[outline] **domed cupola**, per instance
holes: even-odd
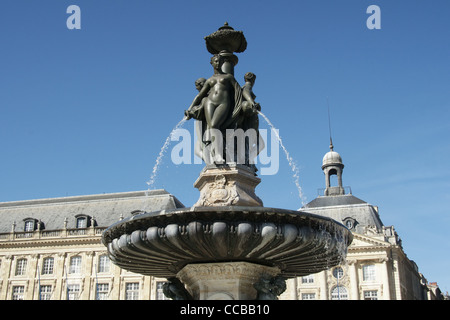
[[[323,159],[322,165],[322,169],[324,172],[326,180],[326,186],[324,194],[326,196],[340,195],[344,195],[345,193],[342,183],[342,174],[344,166],[340,154],[334,151],[332,140],[330,138],[330,151],[326,153]],[[331,186],[330,178],[332,175],[337,175],[338,185],[336,186]]]

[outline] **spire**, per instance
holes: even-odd
[[[331,151],[333,151],[333,145],[332,140],[331,125],[330,114],[330,110],[328,98],[327,98],[328,114],[329,133],[330,137],[330,146],[329,146]]]

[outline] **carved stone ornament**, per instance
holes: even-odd
[[[204,169],[197,180],[194,185],[200,192],[200,197],[194,207],[203,206],[228,206],[232,205],[241,206],[263,206],[262,200],[255,195],[255,188],[260,181],[260,179],[254,175],[254,172],[246,166],[232,165],[228,165],[224,167],[211,166]]]

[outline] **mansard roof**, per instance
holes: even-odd
[[[316,198],[310,202],[305,205],[304,208],[328,207],[331,206],[349,205],[358,204],[367,204],[366,202],[356,197],[351,194],[345,194],[347,195],[327,196],[320,196]]]
[[[364,227],[375,227],[378,232],[382,230],[383,224],[378,213],[378,208],[350,194],[344,194],[346,195],[324,196],[320,196],[305,205],[301,210],[328,217],[346,225],[348,220],[351,220],[352,232],[363,233]]]
[[[122,218],[126,218],[140,211],[153,211],[166,210],[185,207],[176,197],[163,190],[153,190],[151,191],[142,191],[102,194],[56,198],[30,200],[9,202],[0,202],[0,233],[10,232],[14,223],[16,224],[16,231],[23,231],[22,223],[24,219],[31,218],[41,221],[41,225],[47,230],[63,229],[66,220],[67,224],[67,228],[74,228],[76,225],[76,217],[82,216],[93,218],[95,222],[95,226],[104,227],[108,227]]]

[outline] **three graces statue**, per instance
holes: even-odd
[[[259,122],[258,113],[261,109],[259,103],[255,102],[255,95],[252,90],[255,83],[256,76],[250,72],[244,75],[245,84],[241,87],[234,76],[234,66],[237,62],[237,57],[229,50],[242,50],[242,43],[245,39],[241,32],[234,30],[225,23],[225,26],[206,38],[208,50],[214,53],[210,62],[213,68],[213,75],[208,79],[200,78],[195,81],[195,86],[199,92],[185,113],[187,119],[196,118],[196,130],[198,138],[195,150],[196,155],[203,159],[206,164],[213,164],[217,165],[231,163],[243,164],[254,168],[254,159],[264,147],[264,143],[258,132]],[[215,44],[217,48],[211,49]],[[235,39],[240,37],[239,42]],[[214,42],[219,39],[219,43]]]

